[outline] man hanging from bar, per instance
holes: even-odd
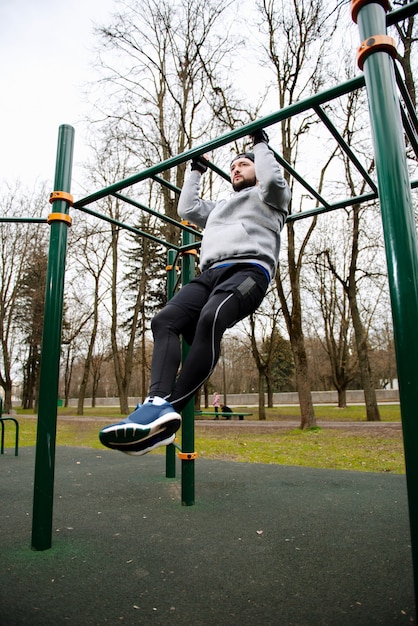
[[[154,343],[149,394],[144,403],[123,421],[104,427],[98,435],[103,445],[133,455],[142,455],[158,447],[172,443],[181,424],[180,412],[211,374],[219,358],[221,340],[225,331],[256,310],[262,301],[277,267],[280,245],[280,234],[286,219],[290,197],[290,191],[272,150],[268,147],[268,135],[261,129],[250,135],[254,151],[242,153],[234,157],[230,165],[230,174],[233,191],[231,197],[216,202],[202,200],[199,196],[201,177],[207,170],[204,157],[192,159],[191,172],[185,183],[179,198],[178,215],[204,229],[200,255],[201,274],[183,287],[151,321]],[[181,335],[189,345],[190,350],[178,376],[181,359]]]

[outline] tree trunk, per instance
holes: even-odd
[[[101,368],[103,360],[102,355],[95,357],[92,363],[92,408],[95,408],[96,406],[97,391],[98,389],[101,377]]]
[[[200,411],[201,409],[201,388],[199,388],[195,394],[194,399],[194,407],[195,411]]]
[[[142,401],[144,401],[146,396],[148,395],[147,380],[146,343],[146,332],[145,334],[146,320],[145,308],[143,305],[141,312],[141,325],[142,329],[141,340],[141,369],[140,373],[141,379],[141,393]]]
[[[345,408],[347,407],[346,394],[346,389],[345,387],[343,388],[337,388],[338,398],[338,407],[341,408]]]
[[[12,407],[12,384],[11,380],[5,382],[7,383],[3,386],[4,394],[3,412],[7,414],[11,413]]]
[[[259,420],[266,420],[265,402],[265,398],[264,385],[265,378],[262,372],[259,369]]]
[[[28,357],[24,365],[24,378],[22,396],[22,408],[27,409],[33,409],[35,402],[37,385],[39,364],[40,359],[39,354],[35,353],[36,348],[30,344]]]
[[[269,376],[268,375],[265,377],[267,389],[267,406],[270,408],[274,407],[273,406],[273,388],[271,380]]]
[[[206,381],[203,386],[204,398],[204,407],[206,410],[209,406],[209,394],[208,385],[207,381]]]
[[[128,415],[130,411],[129,409],[128,394],[126,386],[124,384],[119,390],[119,398],[121,413]]]
[[[126,415],[129,413],[128,396],[128,387],[130,380],[130,376],[128,377],[125,351],[119,347],[117,335],[118,333],[118,269],[118,248],[119,234],[117,228],[112,225],[112,242],[111,246],[112,252],[112,279],[111,298],[112,308],[111,331],[111,343],[115,376],[118,391],[120,408],[121,413]],[[115,215],[118,217],[117,210]]]
[[[289,309],[279,270],[276,276],[276,283],[281,304],[289,335],[295,366],[296,381],[301,411],[301,429],[317,427],[309,380],[309,369],[302,324],[302,311],[300,287],[300,270],[304,247],[303,245],[297,261],[293,223],[287,223],[288,235],[288,267],[292,299],[292,309]],[[314,220],[304,240],[305,246],[317,222]]]
[[[300,407],[301,411],[301,421],[300,428],[303,429],[316,427],[316,419],[312,399],[309,377],[308,361],[305,346],[303,335],[294,332],[291,339],[291,343],[295,365],[296,381]]]
[[[367,421],[380,421],[380,415],[378,407],[376,393],[373,381],[368,350],[367,338],[361,320],[356,300],[350,301],[350,304],[357,351],[358,355],[360,372],[365,399]]]
[[[223,403],[224,405],[228,405],[227,394],[227,379],[226,375],[225,358],[224,352],[222,352],[222,368],[223,388]]]
[[[64,372],[64,406],[68,408],[69,400],[69,395],[71,383],[73,367],[75,357],[72,354],[72,343],[68,343],[66,346],[65,371]]]
[[[99,279],[96,275],[95,280],[94,311],[93,326],[89,342],[88,352],[85,360],[82,379],[80,386],[78,400],[77,415],[83,415],[84,409],[84,402],[86,390],[90,373],[94,347],[97,335],[98,321],[99,295]]]
[[[255,330],[255,314],[251,314],[250,319],[251,334],[250,336],[252,353],[257,367],[258,373],[259,401],[259,420],[266,420],[265,405],[265,398],[264,385],[266,377],[266,370],[267,366],[265,360],[264,362],[262,356],[257,346],[257,342]]]
[[[365,398],[367,421],[380,421],[380,417],[371,369],[368,348],[367,336],[363,326],[357,302],[357,291],[356,278],[357,262],[359,251],[360,217],[360,206],[356,204],[353,208],[353,224],[352,251],[347,289],[350,309],[354,331],[360,371]]]

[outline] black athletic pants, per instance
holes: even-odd
[[[167,399],[178,411],[182,410],[190,399],[211,374],[219,358],[221,339],[226,329],[231,327],[257,309],[265,295],[269,282],[263,269],[255,264],[248,263],[223,266],[207,270],[182,288],[152,320],[152,328],[154,339],[154,347],[151,372],[150,396],[158,396]],[[176,382],[176,378],[181,359],[180,334],[191,347]]]

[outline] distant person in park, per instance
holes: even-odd
[[[233,191],[229,198],[217,201],[203,200],[199,197],[201,177],[207,170],[206,158],[194,158],[191,163],[191,172],[181,192],[178,205],[178,215],[204,229],[200,253],[201,274],[181,289],[151,321],[154,343],[149,394],[144,403],[123,421],[103,428],[98,435],[103,445],[129,454],[142,455],[158,447],[172,443],[181,424],[180,412],[212,373],[219,357],[221,340],[225,331],[255,311],[262,301],[270,283],[276,272],[280,246],[280,234],[286,219],[290,197],[290,190],[272,150],[268,146],[268,137],[264,130],[257,130],[250,136],[254,150],[236,155],[230,163],[230,175]],[[191,347],[177,379],[181,360],[180,335]]]
[[[216,415],[215,419],[219,419],[218,416],[218,411],[220,404],[220,397],[218,393],[216,392],[214,392],[213,396],[213,400],[212,404],[214,407]]]
[[[232,413],[232,409],[228,406],[227,405],[223,405],[221,408],[221,412],[224,413]],[[229,415],[225,415],[225,419],[228,420],[232,419],[231,418]]]

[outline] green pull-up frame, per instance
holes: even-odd
[[[56,432],[58,391],[64,292],[64,282],[67,242],[67,229],[70,224],[69,205],[73,202],[70,195],[74,138],[74,129],[66,124],[59,128],[56,168],[54,186],[55,191],[51,195],[53,210],[48,219],[50,226],[50,238],[46,285],[41,362],[34,489],[32,535],[32,548],[38,550],[51,548]]]
[[[418,257],[417,240],[399,101],[397,93],[392,58],[396,53],[390,40],[386,35],[386,11],[389,3],[385,0],[376,2],[352,0],[352,18],[358,23],[361,40],[358,57],[359,64],[364,70],[369,106],[385,244],[392,311],[403,431],[415,585],[415,597],[418,598],[418,366],[418,335],[417,331],[418,309]]]
[[[362,43],[359,49],[358,61],[365,74],[217,138],[92,194],[73,204],[74,208],[155,240],[168,248],[168,292],[170,298],[174,289],[176,274],[174,266],[177,256],[182,254],[182,280],[188,282],[193,274],[194,258],[190,251],[200,246],[199,233],[192,228],[174,221],[183,231],[182,245],[176,246],[92,210],[89,205],[107,196],[112,196],[166,220],[171,220],[120,194],[121,190],[149,178],[167,185],[158,175],[165,170],[239,139],[260,128],[264,128],[297,114],[313,109],[322,120],[368,183],[371,190],[362,196],[331,203],[322,198],[292,167],[277,155],[282,164],[322,206],[288,217],[294,220],[375,199],[379,194],[384,232],[392,309],[399,382],[415,581],[415,592],[418,599],[418,335],[416,330],[418,317],[418,253],[411,192],[403,133],[404,129],[415,150],[417,145],[416,128],[404,123],[397,93],[393,57],[395,53],[394,44],[386,34],[386,26],[390,18],[392,24],[418,12],[417,0],[386,16],[387,0],[352,0],[352,17],[358,24]],[[74,130],[68,126],[61,126],[59,132],[54,191],[51,195],[53,210],[48,219],[51,228],[46,291],[40,387],[33,510],[32,547],[37,550],[45,550],[51,546],[56,427],[67,230],[70,223],[69,206],[73,203],[70,194]],[[322,104],[365,85],[367,89],[378,182],[377,189],[321,108]],[[190,402],[183,415],[182,468],[182,502],[186,505],[194,505],[194,423],[193,406]],[[175,445],[167,447],[166,476],[175,476]],[[208,164],[214,171],[225,176],[215,165]]]

